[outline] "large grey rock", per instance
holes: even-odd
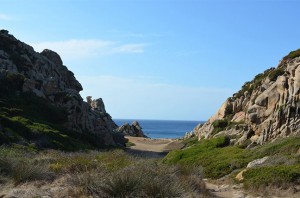
[[[247,168],[252,168],[262,166],[266,161],[266,160],[270,157],[266,156],[265,157],[258,159],[252,161],[248,163]]]
[[[79,93],[82,89],[81,85],[77,80],[74,75],[67,67],[63,65],[63,62],[57,53],[47,49],[40,53],[35,52],[32,47],[18,40],[6,31],[1,29],[0,34],[0,78],[6,78],[12,74],[19,74],[24,80],[20,91],[25,92],[32,93],[39,97],[43,97],[55,105],[59,107],[65,108],[68,113],[68,120],[65,124],[65,127],[70,130],[80,133],[91,133],[100,135],[101,139],[99,142],[103,142],[104,145],[115,145],[121,142],[121,145],[124,141],[121,135],[116,136],[115,130],[117,126],[113,121],[110,116],[105,110],[104,104],[101,98],[93,101],[90,103],[84,102]]]

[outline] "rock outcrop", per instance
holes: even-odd
[[[102,137],[98,140],[105,145],[116,145],[123,142],[122,138],[118,134],[116,138],[114,130],[118,127],[117,126],[106,111],[102,99],[92,100],[90,96],[85,103],[79,93],[83,89],[81,85],[76,79],[73,73],[66,67],[58,54],[50,50],[46,49],[40,53],[34,51],[32,47],[18,40],[13,36],[9,34],[7,30],[0,30],[0,79],[14,78],[15,83],[11,86],[16,88],[20,93],[30,93],[43,98],[55,105],[55,106],[63,108],[67,111],[67,122],[63,125],[69,130],[81,133],[88,133],[97,134],[97,137]]]
[[[144,133],[141,126],[140,125],[137,121],[135,121],[130,125],[129,123],[125,123],[125,124],[117,128],[116,131],[125,135],[136,137],[147,137]]]
[[[199,139],[204,138],[208,138],[219,135],[227,135],[231,137],[233,143],[238,144],[262,144],[267,141],[275,139],[278,137],[284,137],[300,134],[300,56],[300,50],[292,52],[281,60],[277,68],[272,68],[267,70],[263,73],[258,75],[250,82],[246,82],[240,91],[236,93],[225,101],[215,115],[214,115],[201,127],[194,130]]]
[[[196,136],[196,134],[198,131],[203,125],[202,123],[199,123],[192,131],[188,132],[186,132],[183,138],[184,139],[188,139]]]

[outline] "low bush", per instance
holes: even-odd
[[[244,151],[243,149],[233,146],[228,146],[230,142],[228,137],[222,137],[214,138],[210,140],[201,140],[196,144],[190,147],[183,150],[172,151],[164,158],[163,162],[167,164],[178,164],[187,165],[189,164],[197,166],[202,166],[205,177],[218,178],[225,175],[230,173],[235,169],[240,168],[246,165],[249,160],[245,160],[243,155]]]
[[[127,142],[125,145],[126,145],[126,147],[136,146],[135,145],[135,144],[131,142]]]
[[[299,165],[287,166],[276,166],[262,167],[250,169],[246,171],[243,175],[245,179],[244,184],[246,188],[251,188],[255,189],[259,187],[262,188],[268,186],[287,188],[294,185],[299,185],[300,183],[300,165],[298,164]]]
[[[226,119],[222,119],[218,120],[215,120],[212,124],[212,125],[214,128],[211,134],[212,135],[214,135],[221,131],[225,130],[225,129],[230,123],[230,121]]]
[[[54,177],[53,173],[49,170],[49,164],[33,162],[34,161],[17,161],[17,162],[13,164],[13,169],[11,173],[11,175],[13,178],[15,184],[17,184],[29,181],[38,180],[49,180],[53,178]]]
[[[272,81],[276,81],[278,76],[280,76],[284,74],[285,72],[283,68],[278,68],[276,69],[275,69],[269,73],[268,78]]]
[[[277,141],[260,146],[255,149],[251,151],[249,151],[250,154],[257,157],[258,158],[266,156],[270,156],[278,154],[283,155],[291,155],[296,153],[300,148],[300,137],[290,137],[286,138],[278,139]]]
[[[103,170],[98,170],[98,173],[82,175],[78,178],[81,185],[86,193],[93,196],[102,197],[185,197],[191,195],[197,196],[202,195],[207,195],[208,193],[206,190],[205,185],[199,172],[195,172],[191,167],[189,170],[182,170],[182,166],[168,166],[145,160],[142,161],[138,160],[137,163],[134,163],[127,167],[114,172],[103,174]]]
[[[289,53],[287,57],[290,58],[295,58],[300,56],[300,49],[294,51],[292,51]]]
[[[170,152],[163,160],[164,163],[169,164],[181,164],[185,165],[189,164],[197,166],[202,166],[205,177],[214,178],[219,178],[228,174],[237,169],[245,168],[249,162],[253,161],[253,160],[267,156],[271,156],[267,162],[270,165],[287,165],[285,166],[299,164],[299,157],[295,154],[300,148],[300,137],[293,137],[281,139],[274,142],[259,146],[253,149],[246,149],[242,147],[234,146],[229,145],[229,139],[225,137],[219,137],[217,138],[213,138],[209,140],[202,140],[195,144],[185,149]],[[285,159],[285,163],[278,159],[284,159]],[[275,158],[279,160],[273,160]]]
[[[100,191],[108,197],[138,197],[139,185],[142,179],[138,177],[141,176],[137,174],[135,170],[129,169],[123,169],[125,170],[118,171],[118,172],[107,177],[103,180],[101,184],[99,184],[98,189]]]
[[[73,175],[73,185],[81,189],[82,193],[87,196],[98,197],[193,197],[210,196],[202,179],[202,168],[198,166],[188,165],[169,165],[163,164],[157,159],[147,159],[129,155],[124,150],[113,150],[111,151],[93,151],[87,152],[65,153],[57,151],[51,151],[43,152],[43,158],[38,161],[50,161],[50,169],[56,172],[57,175],[68,174]]]
[[[15,185],[25,182],[29,181],[38,180],[48,180],[52,179],[54,175],[53,174],[49,169],[49,163],[44,161],[44,162],[35,161],[34,159],[30,158],[29,159],[27,155],[22,152],[16,150],[5,148],[0,148],[0,174],[2,177],[6,177],[11,178],[14,182]]]
[[[198,138],[196,135],[195,137],[189,138],[182,141],[182,142],[185,146],[183,147],[188,147],[194,145],[198,143]]]

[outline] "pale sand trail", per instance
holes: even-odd
[[[179,149],[183,147],[184,145],[181,140],[177,139],[167,139],[169,138],[161,139],[153,139],[149,138],[135,137],[125,136],[129,141],[130,142],[134,143],[135,145],[130,147],[131,150],[141,151],[152,152],[162,153],[163,152],[168,152],[175,149]]]

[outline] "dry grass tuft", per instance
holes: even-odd
[[[207,197],[208,193],[202,180],[202,169],[182,165],[178,166],[162,164],[159,159],[147,159],[132,156],[121,150],[105,151],[75,152],[69,153],[50,150],[34,153],[20,151],[7,148],[2,148],[0,151],[0,188],[6,188],[0,194],[4,192],[6,195],[18,197],[21,193],[25,197],[41,197],[45,196],[58,197],[70,196],[73,197],[155,197]]]

